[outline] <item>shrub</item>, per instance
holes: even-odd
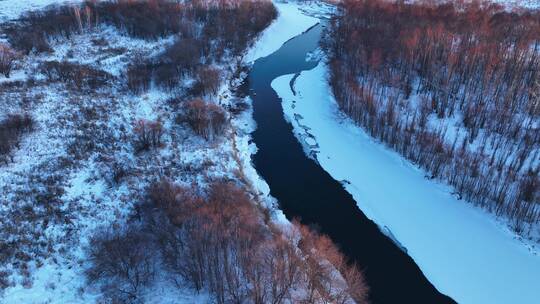
[[[195,187],[181,187],[168,180],[164,179],[151,185],[148,190],[148,197],[153,206],[164,212],[170,222],[175,225],[181,225],[184,220],[191,215],[192,211],[203,203],[204,201]]]
[[[160,238],[165,263],[173,271],[189,282],[197,290],[207,287],[223,300],[229,298],[239,300],[239,293],[245,294],[246,285],[240,279],[238,271],[243,263],[242,258],[247,258],[245,253],[255,248],[256,244],[263,239],[263,226],[254,206],[245,192],[233,184],[221,181],[212,184],[206,196],[197,195],[193,188],[174,187],[166,186],[169,190],[165,200],[153,200],[156,207],[163,208],[172,226],[167,227],[165,223],[159,224]],[[228,284],[234,284],[234,287],[227,287]],[[161,191],[165,188],[160,185]]]
[[[195,132],[197,134],[208,140],[212,139],[216,136],[222,135],[226,127],[227,120],[225,112],[220,106],[212,103],[207,103],[200,99],[196,99],[187,103],[186,106],[184,119],[191,127]]]
[[[129,66],[127,72],[127,86],[130,91],[134,93],[141,93],[149,90],[152,79],[152,71],[153,67],[149,64],[140,63],[136,63]]]
[[[0,293],[10,285],[9,276],[10,275],[7,271],[3,270],[0,270]]]
[[[234,115],[238,115],[244,112],[250,108],[250,104],[242,100],[238,100],[228,109],[230,113]]]
[[[221,76],[219,70],[210,66],[202,66],[197,69],[195,76],[195,83],[190,90],[190,94],[193,96],[198,96],[217,95],[219,88],[221,84]]]
[[[369,288],[365,282],[362,274],[354,264],[349,264],[344,256],[330,239],[326,236],[322,235],[311,229],[296,222],[293,224],[299,239],[298,245],[302,252],[303,256],[303,280],[305,281],[307,293],[301,302],[308,303],[367,303]],[[351,297],[355,302],[350,301]],[[337,274],[335,270],[339,270]]]
[[[87,4],[96,15],[99,16],[101,22],[113,25],[120,29],[125,30],[129,35],[140,38],[149,39],[154,39],[178,32],[180,28],[182,12],[182,5],[173,1],[161,0],[154,0],[150,1],[120,1],[88,2]]]
[[[155,121],[150,121],[142,119],[135,122],[134,131],[136,135],[136,150],[139,151],[147,150],[151,148],[161,147],[161,139],[164,132],[162,123],[159,120]]]
[[[85,272],[90,283],[97,284],[101,284],[104,289],[113,293],[112,297],[132,301],[138,298],[141,288],[149,284],[153,278],[155,273],[155,258],[153,255],[152,244],[149,236],[139,231],[135,228],[129,228],[125,231],[113,231],[111,230],[101,231],[91,238],[88,251],[88,255],[90,262],[90,266]]]
[[[27,114],[11,114],[6,119],[0,122],[0,157],[4,157],[9,154],[13,147],[17,147],[21,136],[26,132],[30,131],[33,128],[34,122],[31,116]],[[7,162],[7,159],[4,158],[4,161]]]
[[[166,51],[160,56],[159,61],[165,64],[176,67],[181,73],[185,74],[194,72],[197,66],[201,64],[202,58],[205,58],[208,54],[208,52],[204,50],[202,39],[182,39],[175,41],[175,43],[168,47]]]
[[[16,52],[10,48],[10,47],[5,44],[0,43],[0,74],[2,74],[7,78],[9,78],[12,69],[16,58]]]
[[[106,85],[112,77],[111,75],[104,71],[96,69],[90,66],[66,61],[59,62],[57,61],[49,61],[41,64],[40,71],[46,76],[49,81],[60,81],[76,87],[80,89],[83,88],[95,89]]]
[[[178,86],[180,78],[180,74],[175,66],[167,64],[159,64],[155,69],[154,73],[155,77],[155,81],[156,85],[162,88],[171,90]]]
[[[66,37],[70,37],[73,32],[79,29],[76,20],[73,15],[73,10],[68,6],[53,6],[43,10],[30,12],[22,17],[18,24],[7,29],[8,38],[12,46],[28,54],[32,51],[38,52],[43,52],[50,51],[50,47],[47,38],[59,35]]]
[[[51,49],[46,37],[42,34],[35,32],[22,32],[17,35],[12,36],[9,41],[15,48],[22,51],[26,54],[28,54],[33,51],[37,53],[41,53],[50,52]]]
[[[125,165],[118,162],[114,162],[111,167],[112,174],[111,178],[112,184],[116,185],[120,184],[130,173],[130,168]]]

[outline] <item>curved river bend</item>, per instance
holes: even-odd
[[[371,288],[370,297],[373,303],[454,303],[450,298],[438,292],[426,278],[411,258],[401,250],[387,237],[361,212],[350,194],[313,160],[306,156],[302,147],[293,134],[292,127],[284,118],[280,99],[271,87],[271,81],[282,75],[295,74],[314,68],[318,62],[306,61],[306,55],[317,48],[323,26],[317,25],[306,32],[290,40],[274,53],[255,62],[250,72],[247,83],[254,108],[254,117],[258,128],[251,134],[259,150],[254,157],[255,166],[260,175],[266,180],[270,187],[271,193],[280,203],[280,207],[289,219],[298,218],[305,224],[316,226],[338,244],[344,253],[361,267]]]

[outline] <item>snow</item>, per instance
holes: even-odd
[[[308,138],[305,148],[314,152],[320,165],[337,180],[347,180],[346,190],[351,193],[362,211],[382,228],[383,232],[394,237],[404,247],[426,276],[441,292],[450,296],[460,303],[537,303],[540,298],[540,258],[533,248],[528,248],[507,229],[495,220],[493,216],[453,196],[450,188],[425,178],[425,173],[405,160],[399,155],[374,140],[339,111],[326,80],[327,67],[321,63],[313,70],[301,73],[294,85],[297,95],[293,94],[289,85],[293,75],[282,76],[273,81],[272,86],[282,99],[285,116],[293,125],[296,135],[303,141]],[[306,134],[303,127],[307,126],[311,134]]]
[[[265,57],[276,51],[288,40],[300,34],[319,22],[319,19],[303,14],[300,6],[294,3],[285,3],[274,1],[274,4],[278,11],[278,17],[262,34],[253,47],[249,50],[244,59],[247,64],[261,58]]]
[[[485,2],[490,2],[499,4],[511,9],[512,8],[538,9],[540,8],[540,0],[488,0]],[[418,0],[409,0],[405,2],[413,3],[416,2],[422,2]],[[464,2],[471,2],[471,0],[467,0]],[[450,0],[451,3],[452,0]]]
[[[509,7],[520,7],[528,9],[539,9],[540,7],[540,0],[496,0],[492,1]]]
[[[95,229],[112,225],[122,225],[131,212],[133,203],[140,199],[148,183],[164,173],[183,184],[197,183],[203,186],[209,178],[220,177],[234,178],[240,170],[260,202],[272,210],[273,218],[277,224],[288,225],[287,220],[269,193],[269,187],[257,173],[251,162],[251,155],[257,151],[249,136],[256,126],[250,109],[232,120],[234,126],[225,139],[212,143],[207,143],[174,123],[174,113],[165,101],[175,94],[153,88],[147,93],[135,96],[113,87],[87,95],[72,93],[61,85],[38,82],[38,86],[24,91],[3,92],[0,96],[8,102],[0,113],[0,117],[27,109],[36,121],[36,129],[23,138],[20,148],[14,151],[14,162],[1,167],[0,184],[5,185],[4,192],[0,197],[0,218],[9,218],[16,210],[15,205],[6,203],[17,199],[15,191],[32,192],[41,185],[29,184],[29,172],[39,172],[43,177],[58,176],[58,186],[65,191],[61,197],[61,210],[70,216],[70,223],[50,223],[40,236],[55,248],[37,262],[29,261],[27,274],[22,275],[13,263],[1,264],[0,271],[8,270],[9,286],[0,293],[0,303],[92,303],[101,301],[102,292],[87,285],[84,274],[88,238]],[[131,58],[137,53],[145,57],[150,57],[160,52],[173,40],[168,37],[155,42],[147,42],[125,36],[114,28],[103,25],[91,32],[65,39],[60,38],[52,41],[55,53],[29,56],[16,67],[11,79],[1,80],[7,82],[27,79],[38,62],[49,60],[68,60],[98,67],[120,77]],[[280,16],[249,52],[252,60],[272,53],[286,41],[301,33],[319,21],[303,15],[295,4],[276,3]],[[164,140],[165,146],[153,157],[134,155],[131,141],[133,122],[137,119],[158,119],[162,119],[167,130]],[[212,301],[208,293],[197,294],[189,288],[178,288],[167,278],[159,278],[157,282],[146,291],[144,303],[207,303]],[[38,1],[0,0],[0,22],[16,19],[26,11],[40,9],[50,4],[65,2],[44,0]],[[82,159],[74,160],[67,150],[80,138],[84,139],[87,132],[108,144],[97,147]],[[120,185],[111,185],[111,165],[120,164],[135,173],[126,177]],[[83,126],[85,109],[95,109],[98,116],[89,128]],[[226,86],[220,95],[221,103],[229,103],[235,98]],[[103,37],[107,37],[109,45],[102,47],[88,47]],[[29,96],[34,103],[29,107],[21,101],[21,93]],[[59,159],[73,160],[69,167],[58,168]],[[27,221],[22,228],[33,225],[38,229],[40,224]],[[34,78],[43,81],[44,77],[37,73]],[[200,173],[183,172],[188,168]],[[181,140],[176,146],[173,138]]]
[[[79,0],[0,0],[0,22],[16,19],[21,16],[24,12],[38,10],[50,5],[57,4],[73,3],[82,2]]]
[[[131,212],[133,203],[139,200],[148,184],[166,171],[180,182],[190,183],[208,176],[233,176],[232,144],[225,140],[210,144],[195,136],[185,126],[176,127],[174,112],[165,101],[175,93],[161,91],[155,87],[141,96],[134,96],[114,85],[87,93],[71,89],[61,84],[36,81],[34,85],[7,87],[0,95],[0,100],[5,106],[0,111],[0,119],[10,113],[29,112],[35,120],[35,128],[23,137],[19,147],[13,151],[14,161],[0,166],[0,243],[13,240],[13,244],[26,244],[17,250],[31,254],[29,262],[15,259],[0,263],[0,276],[6,269],[9,286],[0,291],[0,303],[101,303],[102,291],[89,288],[84,273],[88,239],[96,229],[113,225],[122,225]],[[118,75],[124,72],[127,64],[135,55],[148,56],[161,52],[172,39],[161,39],[152,43],[124,36],[112,27],[102,26],[89,33],[52,41],[53,54],[34,54],[24,57],[10,79],[0,81],[12,82],[29,78],[44,80],[44,76],[33,72],[39,62],[50,60],[66,60],[93,65]],[[159,118],[163,119],[167,132],[163,139],[165,146],[153,155],[134,155],[132,142],[133,122],[137,119],[153,120]],[[210,303],[209,294],[199,294],[187,287],[183,289],[164,280],[148,289],[148,303]],[[61,190],[58,195],[58,209],[65,217],[65,221],[50,221],[46,226],[41,218],[32,217],[32,212],[23,213],[23,218],[19,217],[21,206],[29,206],[41,216],[45,212],[32,204],[37,193],[49,193],[46,187],[51,184]],[[115,162],[134,172],[118,184],[111,184],[112,168]],[[84,153],[79,159],[69,148],[80,146],[84,147],[88,140],[98,143],[91,149],[79,149]],[[92,40],[108,37],[107,47],[92,47]],[[187,167],[201,168],[201,172],[182,172]],[[221,160],[207,168],[202,165],[216,159]],[[176,145],[173,136],[183,141]],[[42,248],[37,244],[43,242],[49,247]]]

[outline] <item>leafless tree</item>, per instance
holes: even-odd
[[[225,111],[218,105],[213,103],[208,102],[208,103],[200,99],[195,99],[186,103],[185,116],[185,120],[199,136],[203,136],[206,140],[211,140],[224,132],[227,123]]]
[[[14,65],[15,61],[17,57],[17,53],[7,45],[5,44],[0,43],[0,74],[2,74],[7,78],[9,78]]]
[[[136,139],[135,143],[137,151],[149,150],[147,149],[153,148],[160,147],[162,144],[161,140],[164,132],[162,124],[160,120],[152,121],[141,119],[135,122],[134,128],[134,132],[136,135]]]
[[[152,280],[155,274],[155,258],[149,236],[135,228],[128,227],[126,231],[117,231],[107,230],[97,233],[90,241],[88,254],[90,261],[90,266],[87,271],[87,277],[91,283],[99,283],[106,290],[114,292],[117,297],[133,300],[138,298],[142,287],[147,286]]]

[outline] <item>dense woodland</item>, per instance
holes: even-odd
[[[14,201],[22,200],[18,195],[24,195],[24,208],[10,202],[2,216],[15,218],[2,224],[0,239],[0,291],[11,285],[5,265],[20,265],[24,288],[32,288],[29,263],[40,264],[58,252],[62,257],[68,250],[55,252],[57,245],[43,233],[47,229],[68,223],[70,236],[80,208],[64,207],[63,195],[70,168],[79,166],[93,155],[99,155],[94,160],[106,168],[105,176],[111,189],[128,187],[131,196],[121,209],[134,208],[125,221],[97,229],[84,249],[86,256],[83,264],[89,287],[103,290],[104,301],[116,303],[139,303],[146,288],[170,279],[179,288],[189,287],[199,292],[209,292],[218,303],[367,303],[368,289],[358,268],[347,261],[330,239],[298,223],[277,226],[271,219],[271,211],[263,207],[242,175],[219,178],[206,176],[205,166],[213,166],[209,161],[198,168],[171,162],[174,168],[162,168],[161,163],[167,163],[160,151],[168,146],[180,145],[174,132],[199,138],[203,149],[214,148],[229,135],[231,117],[237,109],[227,109],[216,103],[218,91],[241,64],[242,53],[278,14],[270,1],[151,1],[89,1],[79,6],[56,6],[24,15],[21,19],[2,26],[9,43],[0,45],[0,71],[6,78],[18,63],[33,57],[33,72],[40,77],[1,85],[6,92],[20,86],[41,86],[45,90],[67,92],[75,112],[71,118],[82,131],[68,150],[67,159],[55,162],[50,176],[45,176],[48,187],[25,185],[28,190],[12,193]],[[129,60],[121,76],[112,75],[94,62],[83,63],[70,56],[63,60],[50,59],[47,54],[55,54],[55,46],[79,35],[94,34],[109,26],[140,43],[162,41],[165,46],[159,53],[145,56],[124,56]],[[103,94],[112,105],[115,95],[122,94],[136,100],[151,89],[173,96],[164,103],[174,119],[168,121],[139,119],[118,128],[109,126],[108,106],[91,108],[80,101],[88,98],[97,103]],[[7,163],[24,135],[34,130],[35,125],[31,115],[22,112],[7,117],[0,122],[0,158]],[[129,159],[141,164],[135,169],[115,158],[119,155],[105,149],[125,144],[130,147]],[[125,49],[110,46],[105,36],[91,41],[94,48],[106,47],[111,53],[125,54]],[[173,182],[199,175],[205,176],[201,183]],[[181,177],[160,174],[180,171]],[[146,191],[139,191],[144,184]]]
[[[345,0],[340,3],[338,15],[331,22],[323,44],[328,54],[331,86],[341,109],[372,135],[428,171],[431,175],[452,185],[459,196],[487,209],[511,219],[515,231],[528,231],[540,218],[540,13],[536,11],[510,11],[498,5],[473,1],[467,3],[448,1],[443,4],[427,1],[410,4],[400,1],[367,1]]]

